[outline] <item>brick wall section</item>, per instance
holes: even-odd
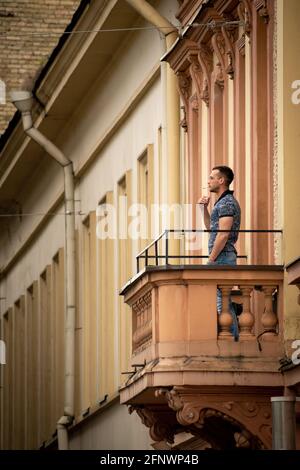
[[[0,135],[4,132],[15,111],[14,106],[8,102],[8,92],[12,89],[20,89],[23,83],[35,78],[48,59],[51,53],[58,42],[61,34],[70,22],[74,13],[80,4],[80,0],[0,0],[0,81],[0,118]],[[6,104],[4,104],[3,84],[4,82],[6,90]],[[37,33],[51,33],[57,35],[45,35]]]

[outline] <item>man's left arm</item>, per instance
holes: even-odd
[[[214,262],[225,246],[230,234],[230,231],[232,227],[233,223],[233,216],[224,216],[219,219],[219,230],[226,230],[226,232],[218,232],[211,252],[208,262]]]

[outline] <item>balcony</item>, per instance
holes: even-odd
[[[252,448],[271,448],[271,409],[270,396],[282,395],[283,379],[279,370],[279,361],[283,354],[283,266],[257,266],[249,265],[225,266],[191,264],[159,265],[160,260],[166,258],[158,255],[158,247],[154,243],[154,266],[147,265],[123,289],[121,293],[132,312],[132,370],[120,391],[122,403],[130,406],[130,411],[136,411],[144,424],[150,428],[152,440],[172,444],[179,434],[188,433],[206,443],[206,447],[225,448],[247,447]],[[235,341],[230,331],[232,320],[228,307],[229,296],[239,309],[239,341]],[[216,307],[217,287],[221,290],[223,298],[221,314],[217,314]],[[152,255],[144,252],[144,259],[148,262]]]

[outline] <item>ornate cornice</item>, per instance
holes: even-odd
[[[195,13],[200,6],[203,0],[183,0],[182,4],[176,14],[176,18],[178,18],[182,25],[186,25],[191,18]]]
[[[175,73],[181,72],[186,70],[189,65],[188,57],[198,52],[199,47],[193,40],[183,38],[179,42],[176,48],[169,53],[166,59]]]

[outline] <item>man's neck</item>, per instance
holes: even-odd
[[[220,197],[224,192],[229,190],[229,187],[220,187],[218,192],[216,192],[217,198],[219,199]]]

